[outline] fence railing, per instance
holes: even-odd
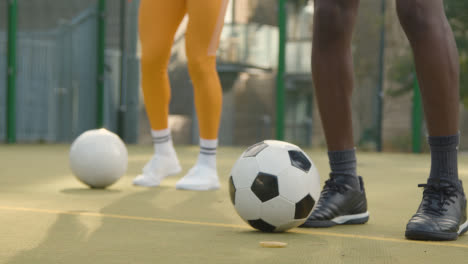
[[[97,19],[96,7],[91,7],[69,21],[64,21],[57,27],[42,31],[26,32],[19,31],[17,36],[16,134],[17,140],[21,142],[45,141],[60,142],[68,142],[84,131],[95,127],[96,121],[96,89],[97,71],[96,67]],[[106,55],[105,94],[104,104],[105,112],[104,124],[111,129],[116,128],[118,101],[120,51],[107,50]],[[0,141],[5,140],[5,121],[6,101],[0,100]],[[0,32],[0,54],[6,54],[6,35]],[[0,98],[5,98],[6,84],[2,79],[0,86]],[[0,72],[6,72],[5,60],[0,60]]]

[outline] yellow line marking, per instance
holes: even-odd
[[[146,221],[151,222],[157,222],[174,223],[191,225],[231,228],[244,229],[253,229],[247,225],[240,225],[206,222],[202,222],[183,220],[160,218],[144,217],[111,214],[107,214],[88,212],[78,212],[58,210],[43,209],[16,207],[0,206],[0,210],[29,212],[53,214],[97,217],[118,219]],[[372,236],[349,234],[338,233],[318,231],[314,231],[310,229],[294,229],[288,232],[302,234],[346,238],[358,239],[376,241],[413,244],[421,244],[431,246],[440,246],[462,248],[468,248],[468,245],[449,242],[442,242],[420,241],[391,238]]]
[[[85,216],[98,217],[119,219],[132,220],[146,221],[155,222],[161,222],[174,223],[194,225],[206,226],[221,227],[236,228],[251,229],[248,225],[238,225],[217,223],[203,222],[190,221],[184,220],[171,219],[159,218],[148,217],[128,216],[124,215],[108,214],[87,212],[64,211],[60,210],[38,209],[32,208],[14,207],[0,206],[0,210],[17,211],[31,212],[53,214],[72,215],[81,216]]]
[[[295,229],[290,231],[295,233],[304,234],[324,236],[338,237],[343,238],[352,238],[356,239],[369,240],[387,242],[405,243],[410,244],[422,244],[432,246],[442,246],[451,247],[464,248],[468,248],[468,245],[463,244],[459,244],[448,242],[442,242],[424,241],[410,240],[394,238],[379,237],[373,236],[358,235],[352,234],[347,234],[327,232],[307,230],[302,229],[300,230]]]

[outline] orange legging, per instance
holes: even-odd
[[[194,87],[195,105],[199,122],[200,137],[204,139],[216,139],[218,135],[222,103],[222,89],[216,69],[216,53],[222,28],[224,23],[224,17],[229,0],[141,0],[139,18],[139,27],[142,50],[141,66],[142,70],[142,83],[145,105],[152,129],[159,130],[168,128],[169,105],[171,94],[167,69],[175,34],[179,25],[187,12],[189,20],[186,35],[186,51],[189,71]]]

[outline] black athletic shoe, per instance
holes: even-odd
[[[316,206],[307,220],[301,227],[330,227],[339,224],[363,224],[367,222],[369,218],[369,214],[367,211],[367,202],[362,177],[338,176],[330,176],[330,179],[326,181],[325,185],[321,193],[320,197]]]
[[[468,230],[468,225],[466,211],[466,207],[467,201],[463,189],[461,181],[453,181],[446,179],[429,179],[427,184],[419,184],[418,187],[424,187],[423,198],[421,203],[415,215],[409,221],[407,225],[405,234],[408,239],[417,240],[456,240],[458,236],[464,233]]]

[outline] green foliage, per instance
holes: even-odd
[[[397,88],[392,88],[386,91],[387,94],[393,97],[397,97],[406,94],[413,91],[414,80],[416,77],[414,70],[413,58],[410,53],[408,56],[399,57],[393,66],[389,70],[388,76],[391,80],[396,82],[401,85]]]
[[[445,0],[445,5],[446,13],[453,30],[459,51],[460,59],[460,94],[461,100],[468,109],[468,0]],[[389,78],[401,84],[401,88],[390,90],[387,93],[392,96],[398,96],[412,91],[412,86],[415,78],[413,61],[411,55],[409,55],[398,60],[389,72]]]
[[[464,0],[446,0],[445,3],[446,11],[456,39],[459,50],[460,58],[460,93],[461,99],[466,108],[468,108],[468,1]]]

